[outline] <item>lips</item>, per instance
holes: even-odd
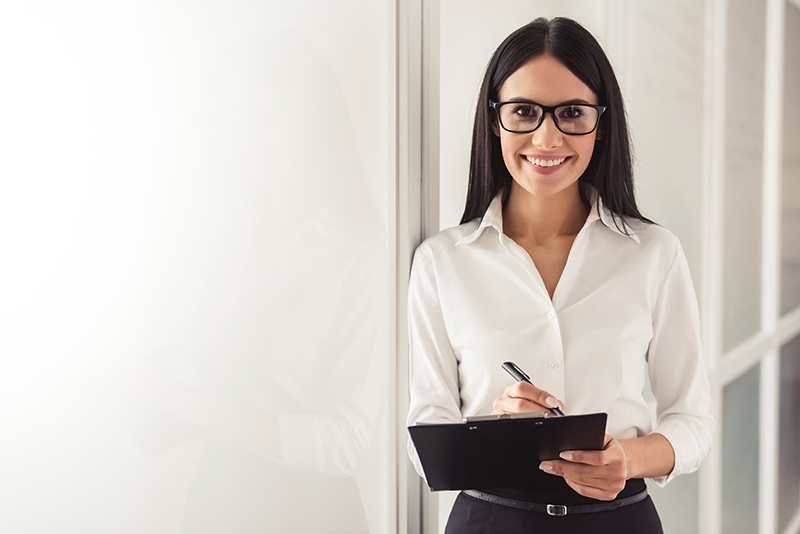
[[[570,157],[563,157],[550,159],[542,158],[536,158],[529,156],[524,156],[525,159],[532,164],[541,167],[552,167],[560,165],[564,163]]]
[[[546,175],[554,173],[558,171],[573,158],[572,156],[552,157],[538,157],[523,155],[522,158],[526,163],[531,166],[532,170],[538,174],[542,175]]]

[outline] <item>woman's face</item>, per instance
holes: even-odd
[[[578,180],[589,164],[597,136],[597,130],[587,135],[568,135],[561,132],[556,126],[551,114],[546,114],[542,123],[534,132],[522,134],[509,132],[501,128],[495,115],[494,131],[500,138],[504,162],[514,180],[512,191],[521,188],[534,196],[548,196],[560,193],[577,186]],[[598,97],[566,67],[552,56],[542,55],[531,60],[514,72],[504,83],[499,94],[500,101],[529,100],[545,106],[553,106],[567,102],[599,105]]]

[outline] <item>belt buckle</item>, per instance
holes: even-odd
[[[547,514],[553,516],[567,516],[567,507],[564,505],[559,505],[547,504]]]

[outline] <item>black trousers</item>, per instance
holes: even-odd
[[[609,511],[561,516],[551,516],[544,512],[530,511],[491,503],[461,493],[457,498],[447,524],[445,534],[568,534],[572,533],[589,534],[663,534],[661,522],[654,505],[649,496],[640,502]]]

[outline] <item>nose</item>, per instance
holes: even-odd
[[[554,118],[551,113],[547,112],[545,115],[540,126],[533,132],[532,143],[536,146],[546,148],[550,148],[560,146],[563,141],[563,134],[556,126]]]

